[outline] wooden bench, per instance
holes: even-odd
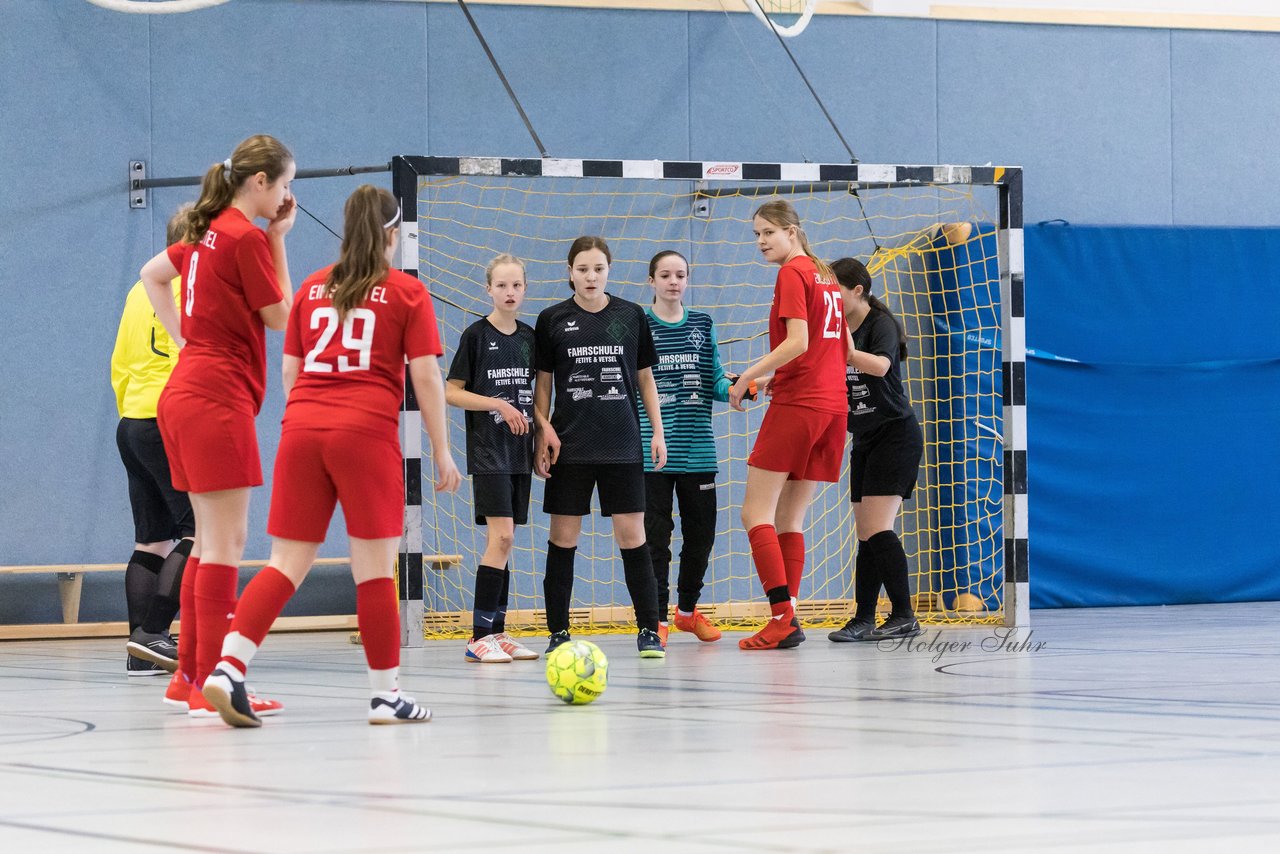
[[[54,574],[57,579],[63,620],[62,624],[36,624],[0,625],[0,640],[17,639],[124,636],[128,634],[128,624],[123,622],[78,623],[83,580],[88,573],[125,572],[126,564],[63,564],[59,565],[24,565],[0,566],[0,577],[12,575]],[[356,628],[355,615],[324,615],[318,616],[280,618],[273,629],[285,631],[318,631]],[[462,562],[462,555],[425,555],[424,565],[437,569],[444,569]],[[317,558],[315,566],[344,566],[350,563],[349,557]],[[241,561],[241,567],[264,567],[267,560]]]

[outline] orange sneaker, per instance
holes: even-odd
[[[659,622],[657,633],[664,647],[665,647],[668,641],[669,631],[669,624],[666,622]]]
[[[788,649],[796,647],[805,639],[802,631],[793,626],[788,618],[782,619],[772,619],[758,632],[750,637],[739,641],[740,650],[748,650]]]
[[[722,632],[695,608],[691,616],[685,616],[677,612],[674,621],[676,629],[680,631],[694,634],[702,642],[713,642],[719,640],[722,636]]]
[[[163,698],[164,703],[185,712],[189,709],[188,701],[192,686],[180,670],[173,673]]]

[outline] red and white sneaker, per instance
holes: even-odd
[[[468,662],[479,663],[510,663],[514,658],[502,649],[494,634],[471,640],[466,647],[465,657]]]
[[[514,660],[535,660],[539,658],[540,654],[528,648],[505,632],[501,632],[492,636],[502,650]]]
[[[661,620],[658,625],[657,634],[664,647],[668,643],[669,635],[669,624]]]
[[[185,712],[189,709],[188,701],[192,688],[191,681],[190,683],[179,669],[173,673],[163,698],[165,704]]]
[[[188,716],[195,718],[219,718],[220,716],[216,708],[197,690],[191,690],[189,694],[188,707]],[[266,717],[278,714],[283,710],[283,704],[278,701],[256,697],[249,688],[248,698],[252,712],[258,717]]]

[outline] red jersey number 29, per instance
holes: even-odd
[[[824,291],[823,295],[826,309],[823,333],[823,338],[840,338],[842,334],[841,317],[842,299],[839,294],[831,291]]]
[[[310,319],[310,328],[314,330],[323,327],[316,343],[305,357],[304,368],[305,372],[326,373],[334,371],[334,365],[319,359],[332,340],[341,324],[343,347],[356,355],[354,362],[349,354],[339,355],[336,360],[337,370],[341,372],[364,371],[369,369],[376,317],[374,311],[364,308],[354,308],[349,311],[344,321],[340,324],[337,310],[328,306],[315,308]],[[355,333],[358,325],[360,334]]]

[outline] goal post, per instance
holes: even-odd
[[[662,249],[677,249],[689,259],[692,272],[685,305],[712,315],[726,371],[739,370],[768,352],[767,319],[776,271],[755,249],[750,216],[768,198],[785,197],[796,207],[814,251],[829,261],[848,254],[867,263],[877,292],[904,322],[911,340],[903,379],[926,435],[926,451],[915,496],[904,504],[899,530],[910,561],[913,592],[922,621],[940,625],[1026,625],[1029,618],[1021,169],[1005,167],[399,156],[392,160],[393,189],[403,209],[403,230],[396,266],[420,278],[433,296],[446,354],[451,361],[461,330],[492,309],[484,288],[484,269],[493,256],[507,252],[525,260],[529,287],[522,318],[532,326],[539,310],[570,296],[565,255],[573,239],[586,233],[604,236],[614,253],[607,292],[648,306],[653,297],[646,283],[648,258]],[[474,525],[469,482],[455,495],[436,495],[416,403],[408,390],[402,421],[407,507],[399,586],[406,641],[468,634],[475,567],[485,543],[484,529]],[[716,540],[700,608],[725,628],[750,628],[768,616],[737,515],[745,482],[746,460],[765,407],[758,403],[745,415],[718,404],[712,417],[720,462]],[[838,624],[851,612],[856,538],[848,494],[846,458],[840,481],[819,489],[808,517],[806,568],[797,612],[810,624]],[[609,521],[594,515],[583,520],[571,617],[574,631],[604,631],[635,626]],[[540,589],[548,531],[536,478],[527,526],[517,527],[507,626],[541,632],[546,624]],[[465,459],[465,434],[460,410],[448,413],[455,459]],[[461,554],[461,566],[424,566],[423,554]],[[671,546],[673,586],[680,544],[678,523]]]

